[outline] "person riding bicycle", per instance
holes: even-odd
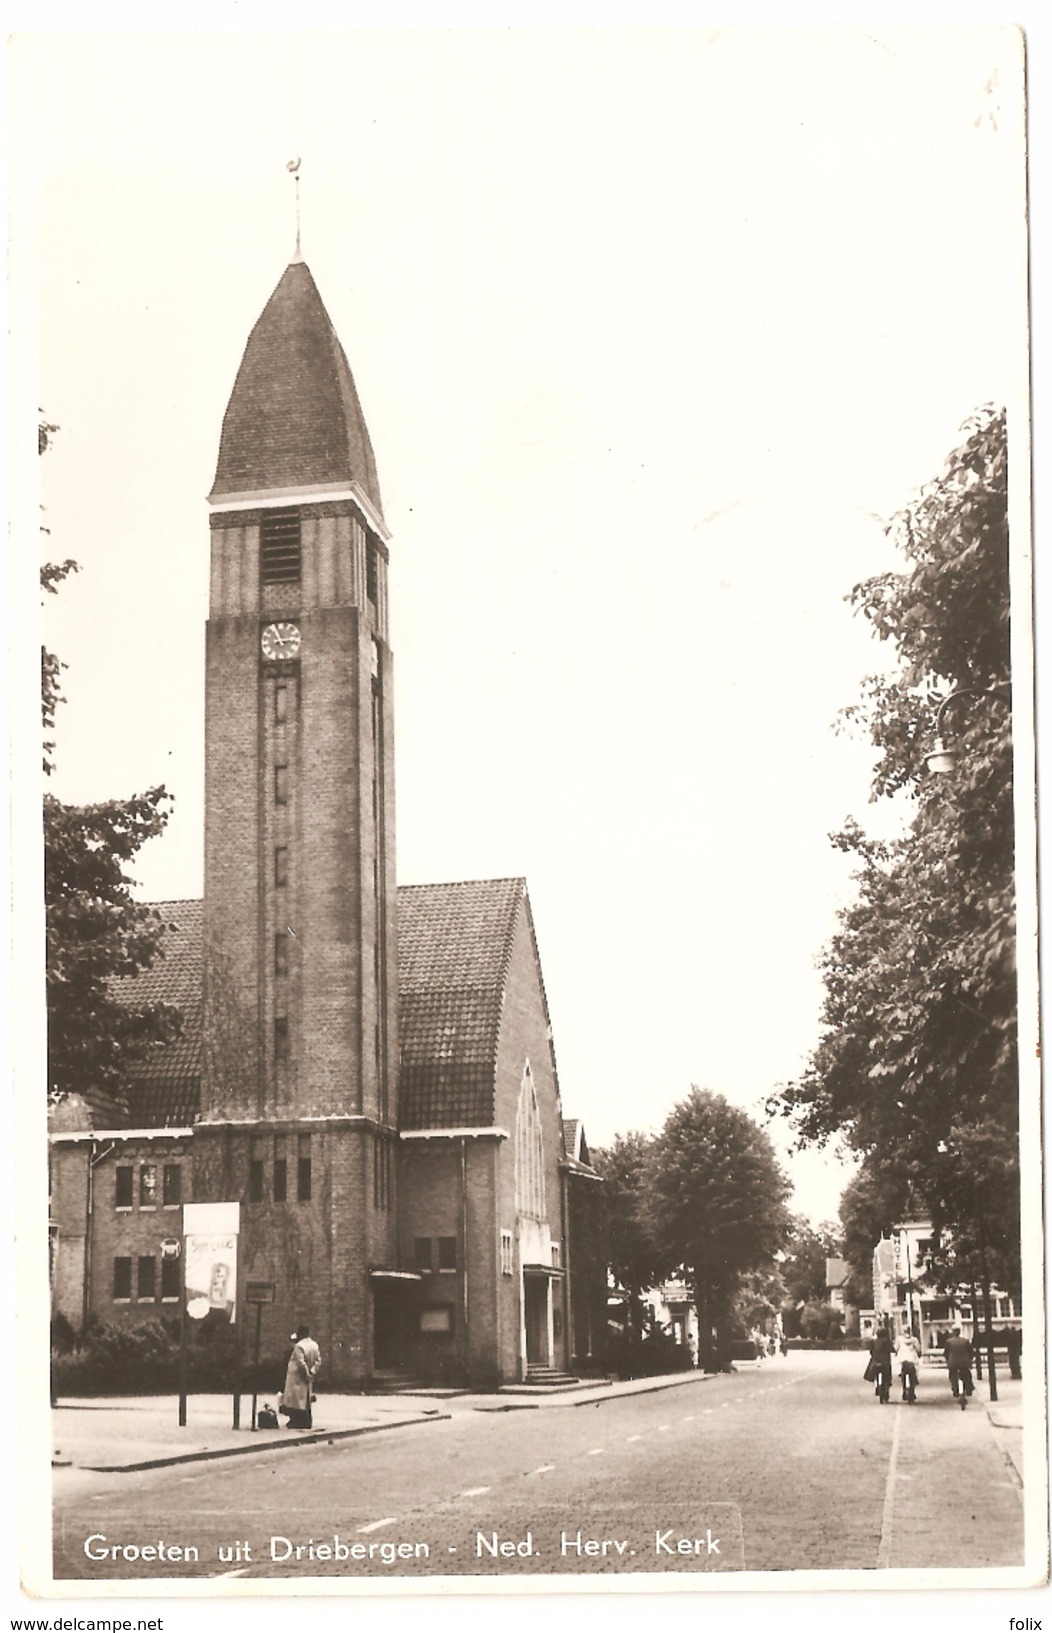
[[[961,1335],[960,1327],[955,1327],[946,1344],[945,1353],[951,1388],[954,1398],[958,1400],[962,1409],[966,1406],[967,1399],[974,1391],[972,1372],[974,1356],[971,1341]]]
[[[872,1375],[875,1383],[875,1393],[881,1404],[886,1404],[889,1400],[892,1371],[892,1339],[889,1330],[882,1326],[875,1334],[870,1346]]]
[[[912,1333],[907,1330],[899,1335],[895,1348],[895,1358],[899,1366],[902,1390],[902,1400],[912,1405],[916,1401],[917,1373],[920,1356],[918,1344]]]

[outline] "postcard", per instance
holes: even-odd
[[[322,31],[22,32],[10,41],[13,135],[33,157],[12,174],[13,443],[11,709],[20,1596],[53,1627],[178,1627],[200,1598],[233,1615],[342,1614],[354,1596],[520,1601],[597,1593],[643,1609],[691,1593],[728,1616],[777,1592],[821,1597],[828,1615],[896,1614],[881,1589],[910,1590],[911,1616],[998,1588],[1027,1629],[1048,1556],[1038,982],[1024,34],[1001,25],[376,26]]]

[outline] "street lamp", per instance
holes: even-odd
[[[929,773],[937,775],[950,775],[956,770],[961,752],[945,742],[942,733],[942,719],[948,706],[963,696],[990,696],[1011,692],[1008,684],[995,684],[989,687],[973,686],[955,689],[940,701],[933,723],[934,741],[932,750],[924,757]]]

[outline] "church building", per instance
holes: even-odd
[[[184,1203],[240,1203],[234,1319],[247,1319],[246,1293],[256,1289],[264,1355],[284,1353],[293,1324],[307,1319],[322,1348],[330,1388],[415,1378],[488,1388],[588,1367],[604,1292],[575,1274],[571,1219],[588,1216],[587,1196],[596,1184],[577,1124],[564,1124],[549,1018],[528,896],[522,878],[398,887],[395,876],[393,661],[389,640],[388,539],[372,447],[350,369],[307,265],[298,258],[286,269],[249,338],[224,418],[210,506],[211,572],[206,654],[204,901],[161,903],[164,956],[133,982],[135,996],[177,1005],[183,1034],[132,1069],[124,1095],[102,1101],[87,1083],[51,1114],[52,1307],[71,1323],[178,1315],[183,1294],[179,1256]]]

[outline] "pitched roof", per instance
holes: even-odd
[[[167,926],[159,954],[150,970],[116,983],[116,995],[138,1003],[168,1003],[180,1009],[183,1024],[181,1035],[168,1044],[156,1048],[134,1066],[127,1092],[126,1127],[187,1127],[198,1117],[202,1043],[202,973],[203,904],[199,899],[150,903]]]
[[[570,1174],[581,1174],[597,1180],[601,1178],[592,1167],[583,1125],[579,1119],[564,1119],[562,1123],[565,1155],[565,1165]]]
[[[399,887],[400,1126],[407,1129],[491,1126],[494,1119],[495,1067],[504,988],[517,914],[526,889],[522,878]],[[117,987],[139,1000],[171,1002],[183,1012],[183,1035],[135,1067],[128,1090],[127,1115],[108,1125],[144,1127],[187,1126],[198,1114],[201,1064],[202,904],[199,900],[152,903],[169,927],[153,969]]]
[[[380,493],[372,447],[350,368],[307,265],[299,260],[288,266],[250,334],[224,417],[217,468],[210,498],[358,482],[381,515]]]
[[[516,918],[526,887],[521,878],[495,880],[399,887],[398,895],[400,1072],[399,1089],[400,1126],[406,1129],[487,1126],[493,1123],[496,1056],[504,988]]]

